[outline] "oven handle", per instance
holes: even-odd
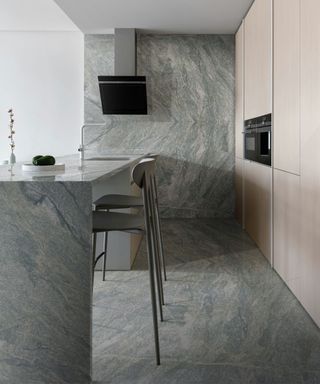
[[[269,131],[268,134],[268,150],[271,150],[271,131]]]

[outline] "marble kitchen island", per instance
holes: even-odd
[[[91,253],[92,201],[106,193],[127,193],[131,192],[130,177],[131,167],[144,156],[134,155],[126,159],[88,160],[80,163],[77,156],[70,156],[58,159],[66,164],[65,172],[54,172],[38,175],[22,172],[20,163],[13,166],[0,166],[0,358],[0,384],[86,384],[91,383],[91,355],[92,282],[91,277],[92,260]],[[127,234],[121,234],[127,238],[115,239],[112,253],[116,254],[117,247],[125,246],[120,253],[129,252],[123,262],[130,265],[136,245]],[[115,256],[110,268],[117,269]]]

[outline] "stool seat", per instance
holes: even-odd
[[[109,194],[104,196],[103,196],[95,201],[93,204],[94,204],[96,210],[109,209],[120,209],[129,208],[142,207],[143,205],[143,199],[140,197],[127,195],[115,194]]]
[[[112,212],[94,211],[92,212],[93,218],[93,233],[112,231],[122,231],[139,230],[143,230],[144,224],[144,218],[139,215],[120,213]]]

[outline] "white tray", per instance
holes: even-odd
[[[65,169],[65,164],[63,163],[58,163],[54,165],[50,165],[36,166],[31,163],[26,163],[22,165],[22,171],[27,172],[39,173],[51,171],[51,172],[58,171],[64,171]]]

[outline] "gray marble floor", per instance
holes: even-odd
[[[155,366],[149,287],[144,244],[135,263],[134,271],[127,272],[108,272],[106,282],[101,282],[101,274],[96,272],[96,283],[94,292],[93,367],[95,384],[196,384],[201,383],[227,384],[231,383],[244,384],[313,384],[320,383],[320,331],[282,281],[270,267],[254,244],[233,220],[205,220],[192,219],[188,220],[167,220],[163,223],[165,244],[168,266],[168,281],[165,285],[166,305],[164,310],[165,322],[160,325],[162,366]]]

